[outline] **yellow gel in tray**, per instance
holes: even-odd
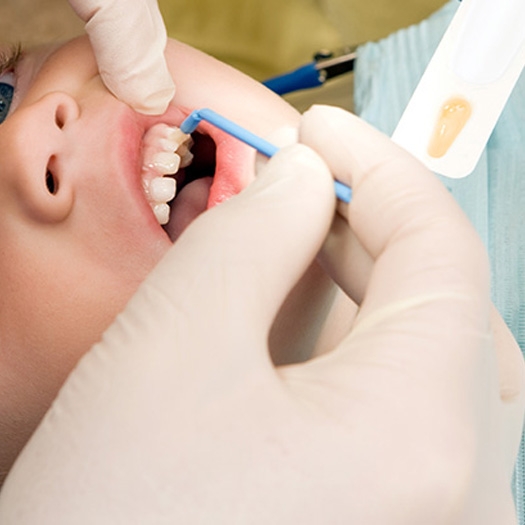
[[[428,147],[428,155],[434,158],[441,158],[446,154],[468,121],[472,113],[472,109],[470,103],[465,99],[458,97],[454,97],[445,102],[441,108],[435,128]]]

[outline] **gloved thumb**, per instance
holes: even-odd
[[[264,166],[256,180],[239,195],[200,216],[182,235],[169,253],[148,280],[146,286],[162,289],[169,298],[171,307],[155,314],[154,324],[164,315],[169,323],[183,311],[183,326],[176,328],[179,340],[183,331],[187,334],[185,340],[191,341],[193,355],[198,359],[197,340],[202,337],[202,351],[208,353],[211,332],[214,347],[236,352],[238,339],[266,341],[267,333],[279,308],[290,290],[314,259],[329,229],[334,211],[335,201],[332,178],[327,166],[315,152],[303,145],[296,144],[283,149]],[[207,362],[216,358],[223,362],[225,354],[205,357]],[[233,356],[233,363],[238,363],[239,356]],[[205,334],[202,329],[204,319],[206,327]],[[246,348],[242,345],[241,353],[246,353]]]

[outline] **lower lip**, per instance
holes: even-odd
[[[238,141],[228,136],[228,140],[223,141],[217,146],[215,174],[208,201],[208,209],[224,201],[241,192],[251,181],[253,177],[253,167],[255,159],[255,152]]]
[[[210,208],[225,201],[241,192],[254,178],[255,150],[225,132],[206,122],[202,122],[199,127],[199,131],[210,136],[216,145],[215,160],[216,164],[215,171],[208,201],[207,208]]]

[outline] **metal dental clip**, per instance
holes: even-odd
[[[357,57],[357,46],[347,46],[337,51],[320,51],[315,53],[313,61],[300,67],[295,70],[266,80],[263,84],[276,93],[281,95],[300,90],[313,88],[321,86],[328,80],[346,73],[352,72],[354,68],[354,64]]]

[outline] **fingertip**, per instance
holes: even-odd
[[[298,143],[298,131],[297,127],[289,126],[284,126],[269,134],[264,137],[265,140],[281,149],[288,146]],[[268,162],[270,158],[260,153],[256,154],[255,171],[256,177]]]
[[[273,184],[280,189],[285,184],[294,188],[287,194],[294,200],[298,198],[304,205],[308,202],[323,201],[332,207],[335,206],[335,195],[332,176],[329,168],[322,158],[310,148],[302,144],[294,144],[283,148],[260,170],[258,180],[265,180],[265,184]]]
[[[300,144],[296,144],[283,148],[269,160],[253,183],[237,196],[224,203],[235,217],[243,217],[242,221],[245,227],[251,223],[251,240],[246,240],[243,246],[252,245],[252,253],[260,252],[258,259],[262,260],[268,257],[275,259],[277,251],[283,254],[283,261],[295,259],[311,262],[322,245],[333,219],[335,207],[335,194],[331,174],[325,162],[312,149]]]
[[[163,89],[152,92],[148,94],[144,93],[130,93],[129,105],[133,107],[134,110],[142,114],[149,115],[163,115],[167,110],[175,95],[176,90],[175,85],[172,83],[166,85]]]
[[[429,171],[404,150],[397,145],[386,135],[355,115],[338,107],[314,105],[303,116],[299,130],[299,140],[325,156],[329,153],[326,160],[335,178],[355,189],[358,187],[360,180],[388,162],[395,160],[396,164],[405,161],[412,171]]]

